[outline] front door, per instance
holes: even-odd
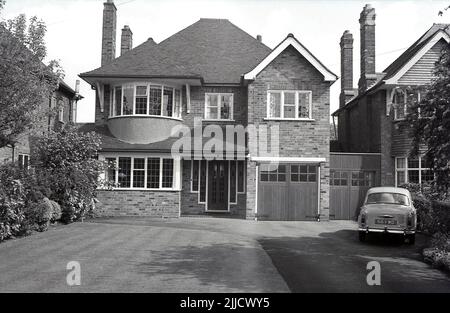
[[[224,211],[224,212],[228,211],[228,161],[210,161],[208,169],[208,203],[207,210],[210,211]]]

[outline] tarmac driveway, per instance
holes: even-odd
[[[354,230],[355,224],[351,222],[259,222],[230,219],[198,218],[184,218],[173,220],[156,220],[141,218],[117,218],[99,220],[53,228],[47,232],[0,244],[0,292],[233,292],[276,292],[351,291],[355,292],[376,291],[450,291],[450,280],[444,273],[430,268],[420,261],[419,249],[426,241],[420,236],[416,247],[379,242],[360,244]],[[382,287],[369,287],[366,283],[366,263],[374,259],[381,263],[382,277]],[[66,282],[66,264],[71,261],[78,261],[81,267],[81,286],[69,287]]]

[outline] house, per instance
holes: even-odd
[[[81,131],[95,131],[102,137],[102,143],[99,158],[115,165],[106,171],[103,178],[115,187],[98,190],[99,207],[102,213],[109,216],[130,215],[173,217],[192,215],[223,215],[249,219],[292,220],[305,220],[328,219],[329,203],[329,145],[330,87],[338,78],[290,33],[274,50],[263,44],[261,36],[252,37],[226,19],[202,19],[157,44],[152,38],[132,49],[133,33],[128,25],[122,29],[119,58],[115,57],[116,47],[117,7],[109,0],[103,6],[102,67],[79,75],[96,90],[95,123],[82,126]],[[181,153],[174,153],[173,148],[179,145],[180,136],[174,136],[174,130],[183,129],[190,147]],[[231,137],[222,138],[220,134],[227,133],[229,129],[233,130]],[[241,129],[247,129],[243,137]],[[268,153],[263,146],[270,148]]]
[[[341,85],[340,108],[332,114],[338,126],[338,143],[333,145],[332,158],[342,160],[331,165],[333,169],[330,175],[332,201],[335,207],[331,210],[343,213],[352,218],[362,200],[361,194],[351,192],[355,181],[352,175],[354,165],[350,163],[357,161],[360,171],[362,168],[367,179],[365,185],[398,186],[407,183],[422,183],[433,180],[433,173],[423,157],[413,158],[409,157],[412,139],[410,126],[403,122],[408,112],[408,107],[413,103],[419,101],[426,85],[432,81],[435,62],[439,59],[443,47],[449,44],[450,24],[434,24],[414,43],[381,73],[375,72],[376,56],[375,33],[375,9],[367,4],[361,13],[360,19],[361,39],[361,70],[358,88],[353,87],[353,35],[346,30],[341,39]],[[350,157],[354,158],[352,162],[348,162]],[[346,167],[338,164],[348,163]]]

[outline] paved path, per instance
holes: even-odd
[[[0,244],[0,292],[20,291],[25,292],[249,292],[336,292],[397,291],[450,292],[450,277],[421,262],[419,250],[425,243],[425,237],[419,237],[415,247],[378,241],[362,244],[358,242],[354,222],[259,222],[240,220],[204,218],[185,218],[174,220],[156,220],[141,218],[118,218],[100,220],[53,228],[48,232]],[[382,272],[382,287],[369,287],[366,283],[366,263],[372,260],[380,261]],[[69,261],[77,261],[81,263],[82,283],[81,287],[68,287],[66,283],[66,266]]]

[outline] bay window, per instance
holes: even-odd
[[[284,90],[286,91],[269,91],[267,101],[267,119],[289,119],[308,120],[312,119],[312,91]]]
[[[430,166],[425,159],[420,157],[418,158],[400,157],[396,159],[395,165],[396,179],[396,186],[400,186],[407,183],[411,183],[422,184],[426,182],[430,182],[434,180],[434,174]]]
[[[115,186],[120,189],[132,189],[171,190],[175,189],[179,183],[179,180],[176,176],[180,166],[179,161],[170,158],[160,157],[108,157],[104,159],[111,165],[105,170],[105,180],[111,185]]]
[[[233,120],[233,94],[223,93],[205,93],[205,119],[220,120]]]
[[[137,115],[164,116],[164,117],[181,118],[181,112],[182,108],[181,101],[182,98],[180,89],[165,85],[156,85],[145,83],[138,83],[136,84],[127,84],[119,86],[114,86],[112,90],[111,97],[110,117]]]

